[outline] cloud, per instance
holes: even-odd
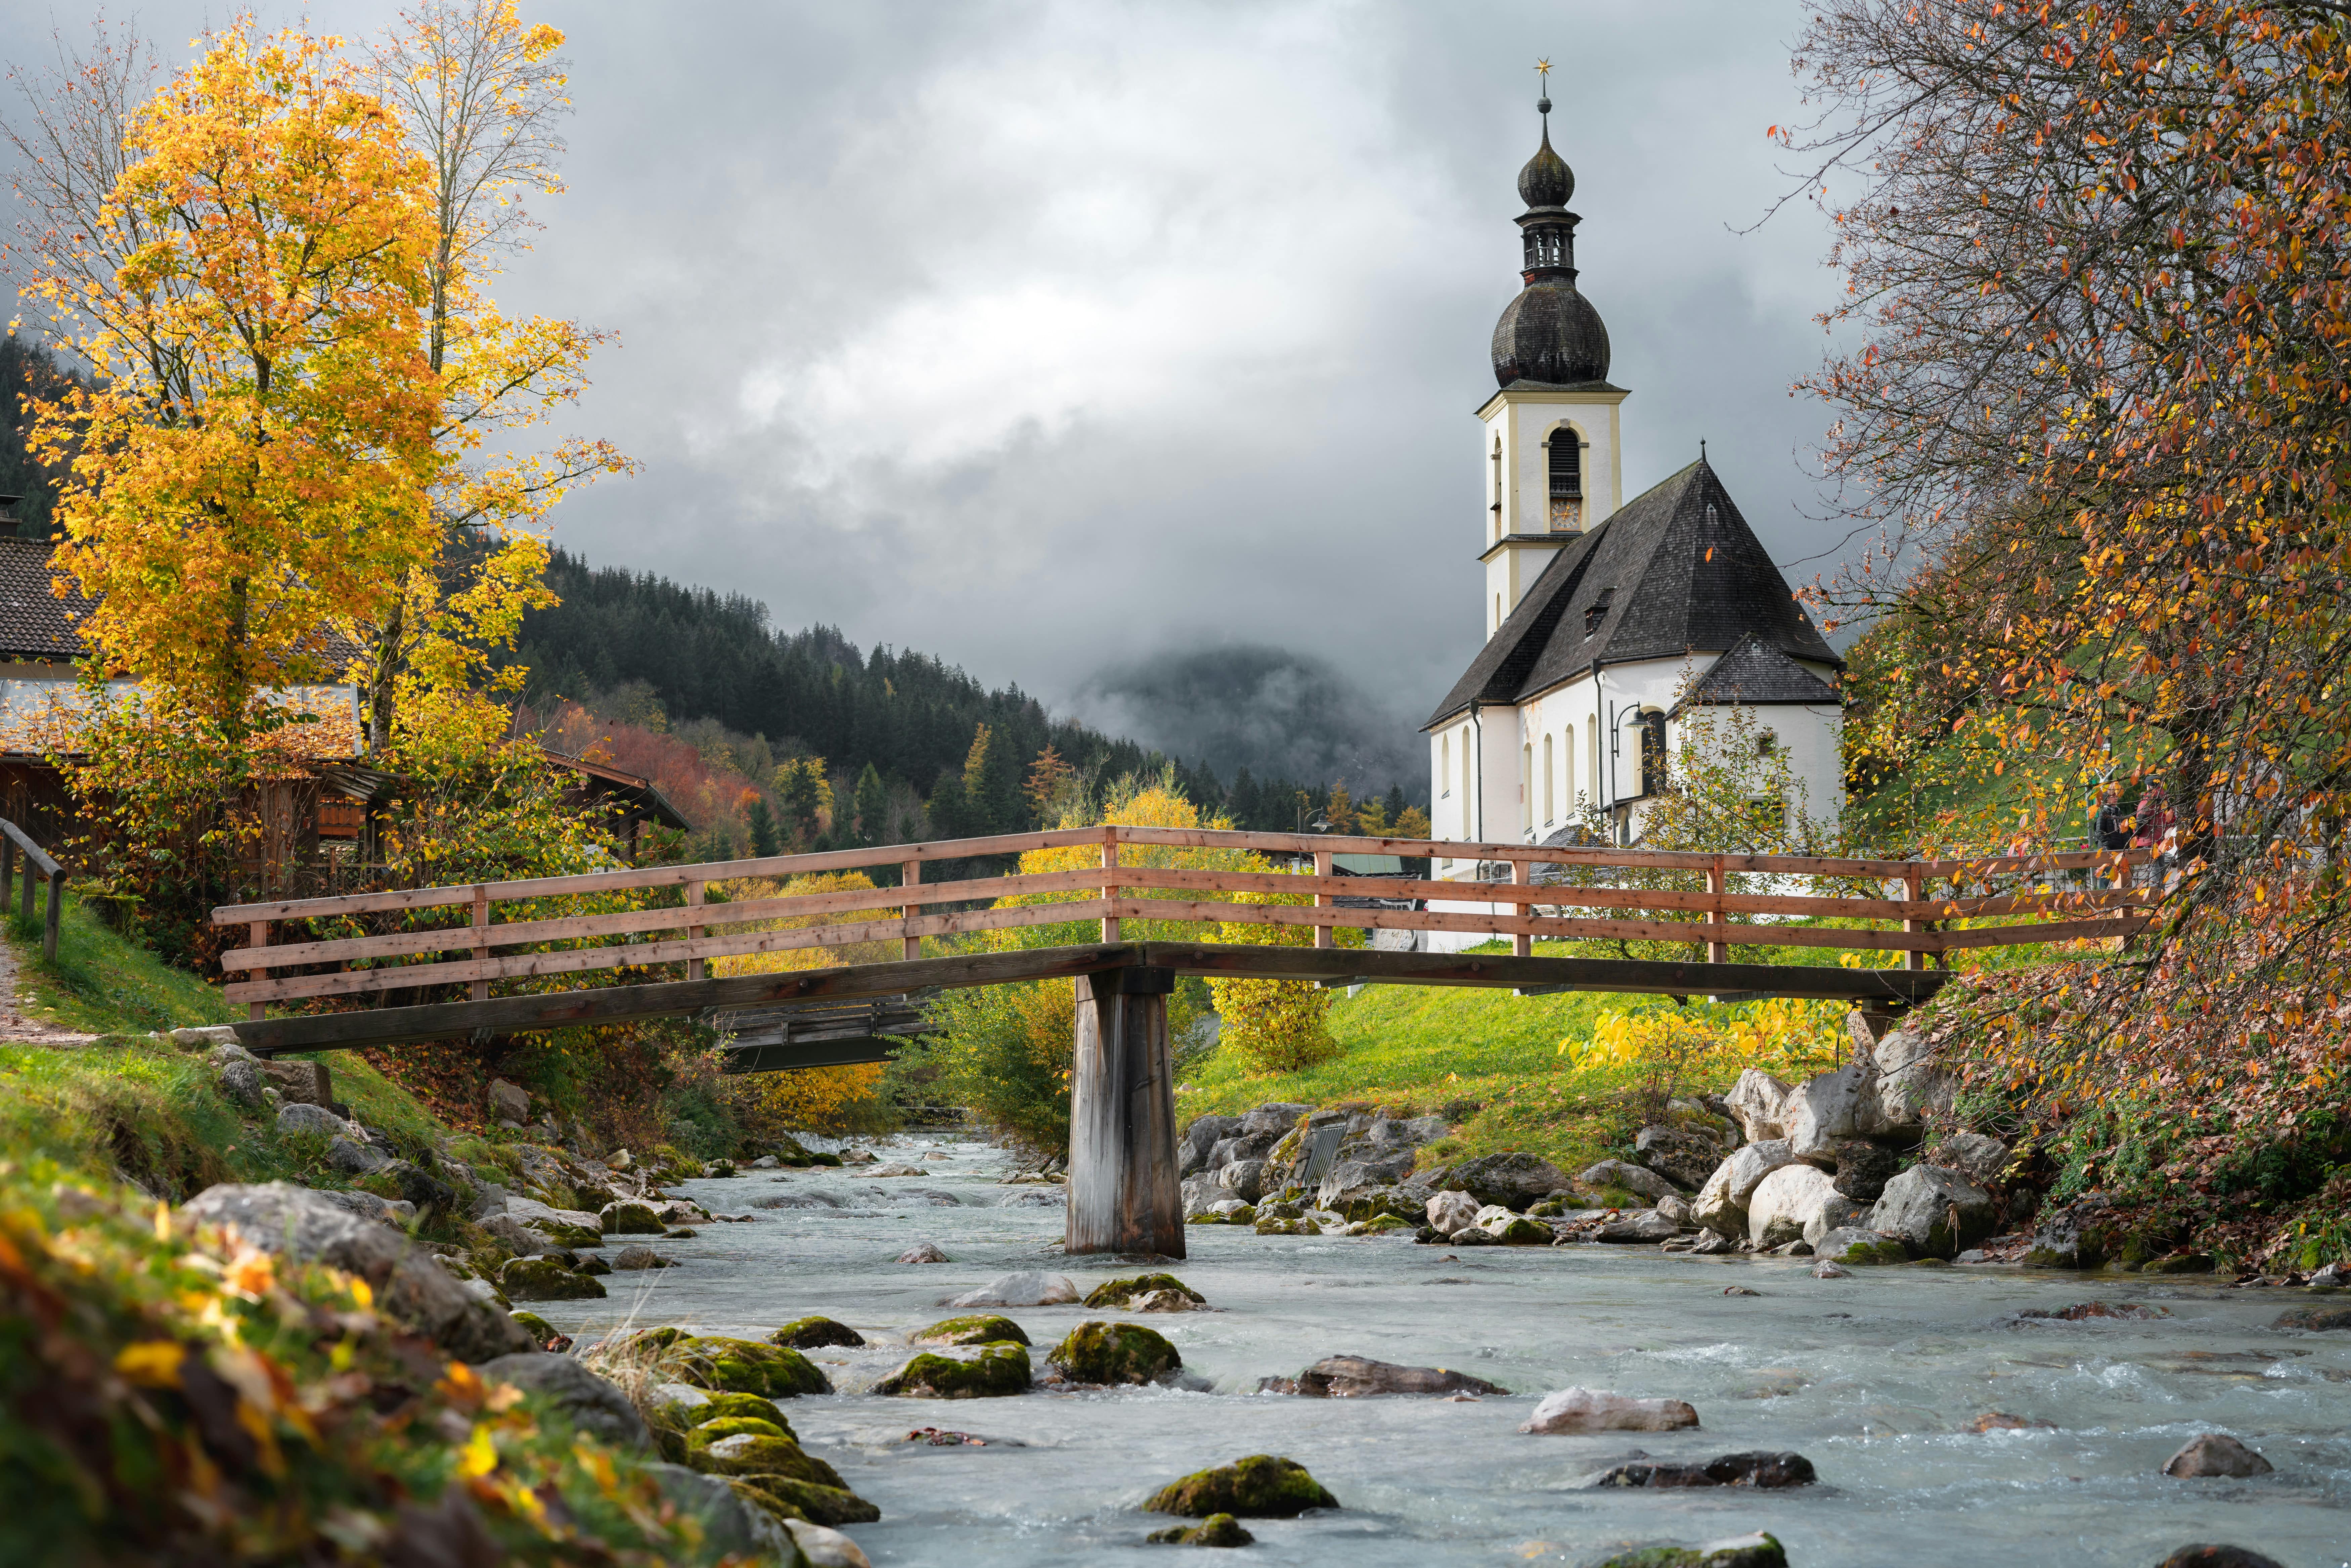
[[[1533,58],[1554,58],[1552,139],[1577,171],[1581,278],[1614,340],[1631,493],[1683,465],[1702,436],[1767,546],[1788,560],[1833,544],[1800,457],[1825,418],[1786,391],[1820,352],[1811,314],[1834,301],[1823,222],[1806,207],[1740,235],[1783,186],[1762,131],[1800,112],[1783,45],[1803,20],[1796,2],[1565,7],[1542,0],[1436,8],[1399,0],[906,0],[882,7],[542,4],[568,35],[573,102],[565,196],[535,204],[547,228],[495,291],[507,309],[580,318],[620,333],[578,405],[559,410],[551,433],[606,435],[643,462],[642,477],[579,491],[556,512],[558,539],[588,558],[764,599],[780,627],[833,622],[859,641],[919,648],[1061,705],[1111,700],[1111,674],[1164,649],[1281,649],[1294,668],[1345,671],[1357,719],[1410,752],[1417,721],[1473,655],[1482,629],[1478,406],[1492,391],[1487,338],[1519,284],[1514,175],[1535,144]],[[174,49],[207,19],[211,0],[147,0],[141,21]],[[382,7],[319,0],[318,25],[363,36],[390,19]],[[0,43],[23,58],[38,19],[7,14]]]
[[[1401,782],[1410,796],[1425,791],[1426,754],[1412,735],[1411,720],[1395,707],[1395,694],[1374,694],[1323,661],[1272,646],[1238,644],[1167,653],[1097,673],[1071,699],[1072,714],[1108,731],[1130,736],[1188,762],[1207,762],[1228,785],[1242,767],[1260,780],[1283,778],[1304,783],[1344,781],[1359,798]]]

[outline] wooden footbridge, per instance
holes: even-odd
[[[664,1016],[707,1015],[734,1032],[739,1070],[769,1071],[883,1060],[893,1035],[920,1026],[914,998],[928,990],[1068,977],[1077,984],[1068,1249],[1184,1254],[1165,1004],[1177,975],[1398,984],[1843,1000],[1886,1013],[1926,1000],[1948,977],[1929,964],[1959,948],[2124,936],[2144,925],[2154,890],[2130,885],[2137,852],[1948,861],[1824,859],[1114,826],[227,906],[213,912],[215,925],[246,928],[247,946],[223,955],[230,998],[249,1005],[238,1036],[257,1055],[501,1035]],[[882,942],[899,944],[896,959],[713,977],[712,960]],[[1407,951],[1339,946],[1344,930],[1421,932],[1510,940],[1512,953]],[[1310,931],[1311,946],[1124,938],[1127,921],[1164,923],[1184,936],[1221,924]],[[1901,953],[1900,968],[1731,962],[1733,946]],[[1534,955],[1534,942],[1596,939],[1690,944],[1687,961]],[[1339,855],[1395,856],[1474,869],[1476,880],[1353,877],[1333,863]],[[925,867],[1050,850],[1075,868],[925,882]],[[740,884],[856,870],[896,873],[898,885],[780,895]],[[1018,947],[986,934],[1099,922],[1099,942]]]

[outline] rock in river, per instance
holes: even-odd
[[[1018,1396],[1029,1392],[1032,1379],[1032,1369],[1027,1347],[1015,1343],[998,1343],[981,1345],[975,1355],[965,1360],[928,1352],[913,1357],[873,1388],[877,1395],[951,1399]]]
[[[1614,1555],[1595,1564],[1593,1568],[1788,1568],[1784,1548],[1769,1533],[1758,1533],[1700,1544],[1695,1548],[1656,1547]]]
[[[1663,1431],[1698,1426],[1698,1418],[1693,1407],[1680,1399],[1636,1399],[1611,1392],[1572,1387],[1548,1395],[1541,1401],[1530,1420],[1519,1428],[1523,1433],[1578,1433],[1614,1430]]]
[[[1868,1216],[1867,1228],[1901,1240],[1914,1256],[1949,1259],[1991,1234],[1995,1222],[1995,1206],[1991,1195],[1956,1172],[1920,1164],[1891,1179]]]
[[[1475,1225],[1481,1206],[1476,1198],[1465,1191],[1455,1189],[1437,1192],[1427,1198],[1425,1210],[1427,1224],[1433,1228],[1447,1235]]]
[[[1363,1397],[1393,1395],[1444,1396],[1457,1394],[1507,1396],[1510,1391],[1489,1382],[1450,1369],[1405,1366],[1353,1356],[1340,1355],[1326,1358],[1303,1370],[1296,1378],[1267,1378],[1260,1381],[1258,1391],[1316,1397]]]
[[[1171,1291],[1190,1299],[1193,1302],[1205,1304],[1206,1298],[1185,1284],[1174,1275],[1165,1273],[1148,1273],[1114,1279],[1096,1287],[1084,1297],[1084,1306],[1097,1310],[1118,1310],[1131,1308],[1140,1299],[1153,1294]]]
[[[712,1390],[756,1394],[771,1399],[833,1392],[829,1381],[820,1370],[797,1350],[724,1336],[679,1336],[667,1344],[664,1356],[677,1380]]]
[[[1604,1487],[1665,1488],[1733,1486],[1780,1488],[1811,1485],[1817,1479],[1813,1465],[1802,1455],[1792,1452],[1750,1451],[1727,1455],[1702,1464],[1680,1464],[1657,1461],[1640,1461],[1620,1464],[1596,1476],[1594,1484]]]
[[[500,1270],[498,1285],[511,1300],[529,1301],[604,1298],[608,1293],[597,1281],[567,1268],[550,1257],[514,1258]]]
[[[1770,1171],[1752,1190],[1748,1204],[1750,1239],[1759,1249],[1802,1239],[1805,1228],[1834,1196],[1833,1178],[1827,1173],[1809,1165],[1792,1163]]]
[[[1207,1547],[1236,1548],[1252,1544],[1255,1539],[1230,1512],[1209,1515],[1200,1525],[1191,1527],[1173,1526],[1151,1532],[1145,1539],[1150,1543],[1180,1544]]]
[[[1288,1458],[1256,1454],[1229,1465],[1196,1472],[1162,1489],[1143,1505],[1148,1511],[1204,1519],[1221,1513],[1243,1517],[1291,1518],[1310,1509],[1340,1507],[1336,1500],[1301,1466]]]
[[[1032,1343],[1025,1331],[1009,1319],[991,1314],[973,1314],[943,1320],[909,1336],[908,1343],[929,1345],[966,1346],[1004,1342],[1026,1345]]]
[[[944,1305],[960,1308],[1033,1306],[1075,1303],[1081,1299],[1075,1285],[1067,1276],[1039,1271],[1029,1271],[1007,1275],[945,1301]]]
[[[944,1263],[951,1260],[946,1254],[934,1244],[926,1242],[917,1245],[898,1257],[896,1261],[902,1264],[917,1264]]]
[[[767,1337],[769,1343],[801,1350],[831,1346],[862,1347],[867,1342],[853,1330],[831,1319],[819,1315],[798,1319],[771,1332]]]
[[[2283,1564],[2263,1554],[2232,1545],[2199,1543],[2181,1547],[2164,1559],[2156,1568],[2285,1568]]]
[[[1071,1331],[1050,1354],[1049,1362],[1071,1382],[1096,1385],[1146,1384],[1181,1368],[1182,1361],[1174,1345],[1155,1331],[1133,1323],[1090,1321]]]
[[[2165,1474],[2178,1478],[2242,1478],[2271,1473],[2274,1468],[2264,1458],[2227,1434],[2205,1433],[2191,1440],[2170,1458],[2163,1468]]]
[[[1773,1139],[1746,1145],[1728,1156],[1707,1180],[1691,1205],[1696,1221],[1724,1235],[1736,1236],[1748,1230],[1748,1206],[1757,1186],[1774,1170],[1794,1162],[1786,1140]]]
[[[1655,1243],[1678,1235],[1680,1228],[1673,1219],[1656,1209],[1629,1211],[1604,1222],[1596,1232],[1596,1239],[1602,1242],[1619,1243]]]

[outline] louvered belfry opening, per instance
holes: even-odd
[[[1547,444],[1549,455],[1549,511],[1551,531],[1580,531],[1582,524],[1583,500],[1581,461],[1581,442],[1572,427],[1562,426],[1554,430]]]

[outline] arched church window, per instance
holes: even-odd
[[[1583,511],[1582,442],[1573,427],[1562,424],[1554,430],[1546,444],[1548,448],[1550,528],[1553,531],[1578,531],[1582,527]]]
[[[1656,709],[1643,710],[1639,719],[1639,747],[1640,792],[1645,797],[1661,794],[1667,789],[1667,715]]]
[[[1438,785],[1441,798],[1449,798],[1451,794],[1451,755],[1450,732],[1440,737],[1440,761],[1438,772]]]
[[[1554,737],[1547,733],[1543,739],[1542,783],[1543,821],[1547,826],[1557,820],[1554,762]]]

